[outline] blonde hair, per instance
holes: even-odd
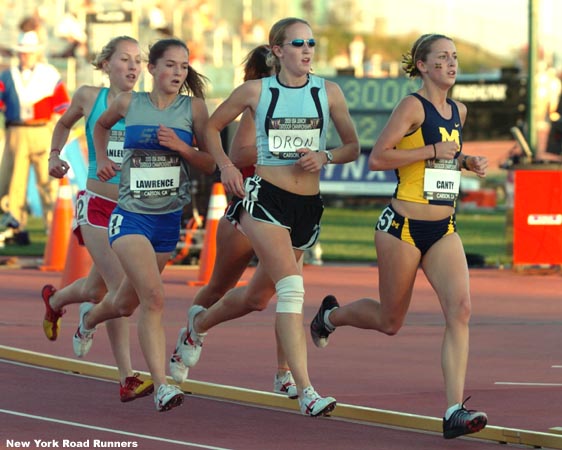
[[[100,70],[103,68],[103,61],[109,61],[115,52],[116,52],[118,44],[125,41],[131,42],[138,45],[139,44],[137,40],[129,36],[123,35],[124,36],[119,36],[112,39],[103,47],[99,54],[95,55],[95,56],[91,63],[95,69]]]
[[[310,25],[306,20],[294,17],[289,17],[277,21],[271,28],[269,34],[269,46],[271,50],[275,46],[282,46],[286,37],[286,29],[291,26],[297,23],[300,23],[310,27]],[[266,58],[266,63],[269,67],[273,67],[276,73],[280,73],[281,67],[280,62],[277,56],[270,50]]]

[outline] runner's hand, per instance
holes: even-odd
[[[241,198],[245,198],[245,193],[243,177],[240,171],[233,165],[228,165],[221,170],[221,181],[224,187],[226,192],[237,196]]]
[[[296,161],[295,165],[299,166],[305,171],[312,172],[316,172],[320,171],[323,167],[326,161],[326,156],[323,152],[317,151],[313,151],[307,148],[301,148],[296,151],[301,155],[300,159]]]

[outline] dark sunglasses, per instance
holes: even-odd
[[[305,40],[307,39],[295,39],[287,43],[283,44],[284,45],[291,45],[295,47],[303,47],[306,42],[308,46],[309,47],[315,47],[316,43],[315,39],[312,38],[312,39]]]

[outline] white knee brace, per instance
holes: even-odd
[[[301,275],[290,275],[278,281],[275,286],[277,295],[277,302],[276,313],[285,313],[302,314],[304,299],[304,292],[305,294],[303,279]]]

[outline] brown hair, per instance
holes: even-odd
[[[273,68],[267,65],[267,61],[270,50],[269,46],[265,45],[260,45],[249,52],[244,61],[244,81],[260,79],[271,75]]]
[[[434,42],[441,39],[446,39],[452,41],[452,39],[442,34],[424,34],[415,41],[410,51],[402,56],[402,69],[412,78],[421,76],[421,74],[417,67],[417,61],[421,61],[425,62],[429,53],[431,52],[431,47]]]
[[[180,93],[191,93],[194,97],[205,98],[205,90],[208,82],[208,78],[199,73],[190,65],[188,65],[188,74],[180,90]],[[150,47],[148,58],[149,64],[156,65],[157,61],[161,58],[167,49],[175,46],[180,47],[185,49],[189,55],[189,50],[185,42],[175,38],[169,38],[167,39],[162,39],[158,41]]]

